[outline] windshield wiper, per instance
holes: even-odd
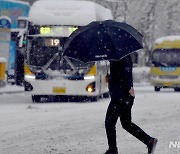
[[[166,63],[162,63],[164,62],[160,63],[162,66],[168,66],[168,64]]]
[[[71,68],[73,69],[74,73],[77,73],[79,71],[77,69],[74,65],[69,59],[67,56],[62,57],[67,61]]]
[[[152,65],[153,64],[156,66],[170,66],[166,63],[162,62],[156,62],[152,61]]]
[[[51,59],[42,67],[42,71],[45,72],[45,71],[51,64],[59,55],[59,53],[55,53]],[[76,67],[74,65],[69,59],[69,58],[65,56],[61,58],[60,61],[60,63],[63,59],[64,58],[73,70],[74,72],[75,73],[79,72],[78,71]]]
[[[50,65],[59,55],[58,53],[55,53],[51,59],[42,67],[42,71],[44,72]]]

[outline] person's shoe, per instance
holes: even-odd
[[[154,154],[155,149],[158,141],[159,140],[155,138],[151,138],[151,139],[148,144],[147,146],[148,150],[148,154]]]
[[[108,150],[103,154],[118,154],[118,151],[116,150]]]

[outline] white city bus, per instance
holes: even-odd
[[[75,1],[47,0],[45,1],[41,0],[35,2],[32,6],[30,10],[28,18],[29,22],[27,30],[27,47],[26,52],[25,75],[25,90],[32,95],[32,102],[41,102],[47,99],[49,100],[57,98],[61,98],[65,97],[72,98],[87,98],[93,101],[97,101],[101,96],[108,96],[108,86],[106,80],[106,75],[108,67],[105,61],[85,63],[85,64],[77,60],[65,57],[62,56],[62,52],[63,46],[70,34],[74,31],[79,27],[87,24],[93,21],[99,21],[103,20],[112,19],[111,11],[95,3],[87,1]]]

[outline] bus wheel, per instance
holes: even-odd
[[[92,96],[91,98],[90,96],[90,101],[93,102],[97,102],[99,100],[99,96]]]
[[[33,89],[32,85],[29,83],[25,81],[24,84],[25,91],[32,91]]]
[[[175,93],[176,92],[180,92],[180,88],[174,88]]]
[[[160,91],[160,87],[155,86],[154,89],[156,92]]]
[[[103,98],[109,98],[110,97],[109,92],[107,92],[103,94]]]
[[[40,102],[41,101],[41,97],[38,95],[32,95],[32,102],[36,103],[34,102]]]

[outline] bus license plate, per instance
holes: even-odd
[[[64,87],[53,87],[53,93],[59,94],[63,94],[66,93],[66,88]]]

